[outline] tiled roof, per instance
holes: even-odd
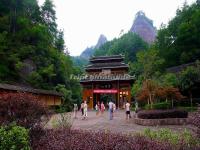
[[[36,89],[26,87],[18,86],[7,84],[0,83],[0,89],[9,90],[16,91],[25,92],[38,94],[51,95],[62,96],[64,95],[60,93],[55,91],[50,90]]]
[[[89,64],[88,67],[87,65],[85,69],[87,70],[98,69],[104,69],[119,68],[127,68],[128,70],[128,65],[122,62],[110,62],[106,63],[107,62],[103,63],[99,63]]]
[[[194,66],[197,64],[193,62],[191,63],[184,64],[177,66],[171,67],[166,69],[167,72],[176,73],[180,72],[190,66]]]
[[[119,55],[113,55],[111,56],[103,56],[91,57],[89,61],[92,62],[105,61],[107,61],[114,60],[112,61],[119,60],[123,61],[124,57],[125,56]]]

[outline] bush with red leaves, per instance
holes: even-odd
[[[188,112],[183,110],[175,109],[171,109],[167,110],[143,110],[138,113],[138,118],[145,119],[157,119],[172,118],[187,118],[188,114]]]
[[[199,149],[200,147],[194,146],[196,147],[189,146],[184,143],[184,141],[179,141],[179,143],[175,145],[170,144],[172,143],[167,142],[163,142],[153,139],[149,138],[139,135],[133,135],[133,136],[121,134],[117,134],[109,132],[95,132],[91,131],[69,130],[45,130],[45,132],[41,138],[40,139],[36,138],[33,139],[31,144],[33,149],[36,150],[172,150],[170,149],[176,150]]]
[[[192,121],[193,125],[194,125],[200,129],[200,112],[196,113],[196,114],[193,119]]]
[[[101,132],[90,132],[75,130],[71,131],[67,130],[46,130],[45,134],[39,139],[34,139],[32,143],[32,148],[35,150],[142,150],[146,149],[151,150],[167,150],[171,149],[171,148],[170,144],[166,143],[162,143],[155,141],[153,141],[147,138],[140,136],[128,136],[121,134],[117,134]]]
[[[197,134],[199,138],[200,136],[200,104],[198,107],[197,113],[196,111],[190,120],[190,123],[197,127]]]
[[[43,116],[48,115],[48,109],[39,101],[37,97],[30,94],[24,93],[10,93],[6,94],[1,94],[0,99],[0,125],[4,125],[8,124],[12,122],[16,122],[16,124],[27,128],[31,128],[35,126],[40,124],[42,115]]]

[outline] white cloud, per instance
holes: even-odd
[[[103,34],[110,40],[119,35],[122,28],[125,32],[129,30],[133,22],[136,12],[140,10],[143,10],[147,16],[154,21],[154,24],[158,29],[161,23],[167,23],[170,19],[175,16],[177,8],[182,6],[185,0],[53,0],[56,7],[57,18],[58,18],[57,22],[60,28],[64,29],[65,33],[65,41],[71,55],[78,55],[88,46],[95,45],[100,34]],[[190,4],[196,0],[186,0]],[[45,0],[39,0],[40,4]]]

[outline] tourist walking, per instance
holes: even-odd
[[[77,117],[78,105],[76,104],[74,104],[74,116],[75,120]]]
[[[101,109],[101,114],[103,114],[105,110],[105,106],[103,102],[101,102],[101,107],[100,105]]]
[[[82,117],[84,115],[84,111],[83,110],[84,106],[84,102],[82,102],[81,105],[81,111]]]
[[[135,105],[135,113],[139,112],[138,111],[138,102],[136,100]]]
[[[87,103],[88,102],[84,101],[83,110],[84,114],[83,115],[83,119],[86,119],[87,117],[87,106],[88,108]]]
[[[98,115],[98,110],[99,112],[98,107],[98,105],[97,104],[95,105],[96,115]]]
[[[115,110],[116,112],[116,105],[117,104],[113,103],[113,115],[112,113],[114,119]]]
[[[129,120],[130,116],[130,103],[127,101],[125,105],[126,115],[126,120]]]
[[[101,106],[99,100],[97,104],[98,108],[98,114],[99,114],[101,110]]]
[[[112,120],[113,118],[113,103],[110,99],[109,105],[108,103],[109,109],[109,119]]]

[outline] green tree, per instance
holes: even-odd
[[[176,75],[172,73],[167,73],[163,75],[162,74],[161,79],[162,85],[166,87],[177,87],[178,85],[178,79]]]
[[[52,0],[45,0],[45,1],[42,7],[42,14],[44,23],[48,28],[49,31],[52,36],[55,36],[57,32],[56,16],[56,13],[54,9],[55,5],[54,7]]]
[[[57,29],[56,18],[56,13],[54,9],[54,6],[51,0],[46,0],[41,7],[38,4],[37,0],[0,0],[0,69],[0,82],[12,82],[29,85],[35,88],[49,89],[53,89],[59,84],[64,85],[66,89],[72,93],[72,98],[78,99],[80,91],[78,81],[74,81],[70,79],[70,75],[79,70],[74,67],[72,60],[69,55],[65,54],[65,49],[64,36],[63,31]]]
[[[178,9],[175,17],[171,20],[167,26],[161,26],[161,28],[158,32],[158,34],[156,44],[158,50],[159,48],[159,55],[166,60],[171,60],[165,62],[165,66],[168,67],[178,65],[185,63],[192,62],[200,58],[200,49],[199,51],[200,43],[200,27],[199,29],[200,23],[200,7],[198,1],[190,6],[189,7],[186,3],[181,9]]]
[[[150,50],[142,51],[138,52],[137,55],[137,62],[141,67],[142,73],[142,77],[143,75],[144,79],[152,79],[157,73],[158,75],[161,70],[162,72],[162,66],[164,62],[164,59],[160,58],[158,54],[158,50],[152,49],[148,49]]]
[[[179,74],[179,85],[181,90],[186,91],[188,92],[191,104],[191,108],[192,106],[193,99],[192,96],[192,91],[195,87],[195,83],[200,80],[200,75],[199,70],[198,70],[194,67],[190,66],[192,67],[188,67]]]

